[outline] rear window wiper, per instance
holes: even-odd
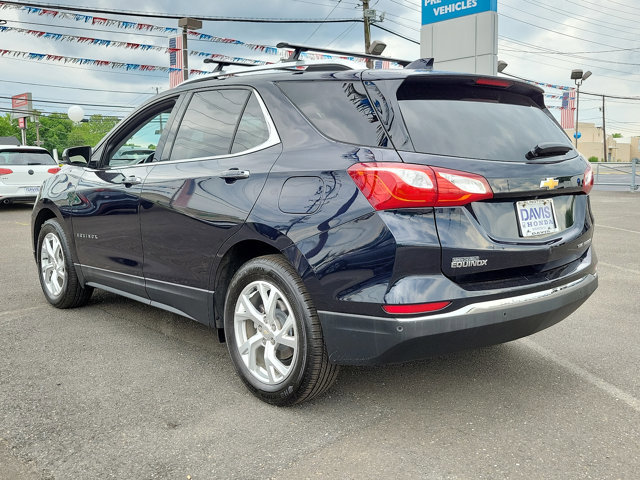
[[[565,144],[555,143],[542,143],[537,145],[525,155],[528,160],[531,160],[536,158],[547,157],[562,155],[567,153],[574,148]]]

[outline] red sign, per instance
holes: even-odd
[[[26,127],[26,119],[23,117],[22,117],[18,119],[18,124],[20,129],[25,129]]]
[[[27,117],[33,115],[32,94],[28,92],[22,94],[16,95],[11,97],[12,101],[12,106],[11,119],[13,120],[18,118]]]
[[[29,96],[28,92],[23,94],[17,95],[12,97],[12,108],[16,109],[27,106],[29,102]]]

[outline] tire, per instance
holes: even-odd
[[[278,406],[290,406],[310,399],[326,391],[336,379],[340,367],[329,362],[317,313],[301,279],[282,255],[268,255],[251,260],[242,266],[233,277],[228,289],[225,304],[224,323],[227,346],[234,365],[241,378],[251,392],[263,401]]]
[[[40,282],[44,294],[49,303],[60,309],[74,308],[87,304],[93,292],[93,287],[82,287],[77,276],[66,237],[62,228],[57,220],[51,219],[44,223],[39,233],[37,245],[37,262]]]

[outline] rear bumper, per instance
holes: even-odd
[[[597,288],[597,275],[593,273],[563,285],[532,293],[472,304],[451,312],[415,318],[384,318],[322,311],[318,311],[330,359],[334,364],[369,365],[406,362],[453,351],[507,342],[542,330],[564,319],[578,308]]]
[[[27,193],[24,191],[25,187],[31,187],[35,188],[39,185],[29,186],[30,185],[24,186],[23,185],[17,186],[0,184],[0,203],[4,200],[17,201],[27,201],[32,202],[37,198],[38,194],[37,192],[32,193]]]

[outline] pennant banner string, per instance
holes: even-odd
[[[67,41],[109,47],[115,47],[145,51],[156,51],[166,53],[170,53],[175,50],[167,47],[162,47],[155,45],[116,41],[71,35],[54,33],[4,26],[0,25],[0,33],[5,32],[15,32],[23,34],[56,41]],[[241,57],[233,57],[210,52],[193,51],[189,51],[189,55],[201,57],[209,57],[228,61],[232,61],[262,65],[269,63],[269,62]]]
[[[169,35],[176,35],[180,33],[179,28],[118,20],[68,12],[59,10],[17,5],[0,2],[0,10],[17,10],[40,16],[47,16],[58,19],[72,20],[91,25],[118,27],[127,30],[133,30],[145,32],[159,32]],[[271,46],[245,42],[236,39],[220,37],[189,30],[188,34],[191,39],[241,46],[270,55],[278,55],[282,58],[287,58],[293,51],[289,49],[281,49]],[[365,59],[321,54],[306,53],[304,57],[310,59],[329,59],[338,58],[363,63],[367,61]],[[105,42],[116,43],[127,43],[125,42],[116,42],[105,40]],[[61,34],[50,34],[56,36]]]
[[[37,61],[43,61],[60,62],[66,64],[93,65],[115,69],[123,69],[127,71],[149,71],[168,72],[181,71],[181,68],[159,66],[130,63],[118,62],[103,60],[48,54],[0,49],[0,57],[8,56]],[[212,72],[196,69],[189,69],[190,75],[204,75]]]

